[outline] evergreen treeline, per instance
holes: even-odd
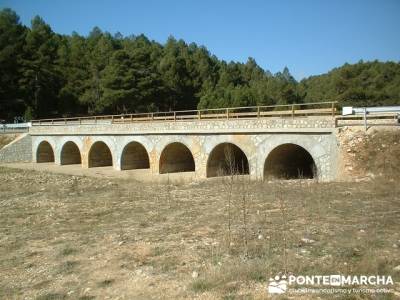
[[[15,116],[23,116],[27,119],[63,116],[72,116],[92,114],[110,114],[135,112],[180,110],[187,109],[279,104],[324,101],[335,101],[355,105],[400,104],[400,64],[392,62],[383,63],[377,61],[343,66],[323,75],[310,77],[297,83],[287,68],[276,74],[264,70],[250,57],[246,63],[225,62],[210,54],[207,48],[170,37],[164,45],[150,40],[143,35],[124,37],[120,34],[112,35],[95,27],[86,38],[77,34],[65,35],[56,34],[40,17],[33,18],[30,29],[21,24],[16,13],[9,9],[3,9],[0,14],[0,119],[12,121]]]

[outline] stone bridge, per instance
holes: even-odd
[[[81,164],[82,168],[90,168],[110,166],[117,170],[148,169],[150,174],[158,174],[182,172],[190,172],[197,178],[215,177],[232,173],[248,174],[253,178],[261,179],[270,177],[281,178],[317,178],[324,181],[334,180],[337,176],[338,146],[335,133],[335,118],[331,116],[300,116],[290,115],[248,118],[234,117],[211,119],[196,118],[180,119],[174,115],[174,119],[143,121],[120,117],[116,119],[105,118],[90,122],[83,119],[73,121],[54,120],[50,121],[34,122],[29,133],[32,139],[32,160],[37,163],[52,162],[59,165],[74,164]]]

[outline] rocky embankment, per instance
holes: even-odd
[[[339,178],[346,180],[351,179],[364,180],[378,176],[383,176],[393,178],[400,175],[400,130],[391,128],[373,128],[366,131],[359,128],[355,128],[345,127],[340,130],[337,135],[339,146],[340,163],[339,170]]]

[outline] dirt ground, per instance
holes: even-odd
[[[127,176],[123,178],[108,177],[101,173],[96,177],[85,174],[67,175],[28,169],[23,170],[2,167],[0,171],[0,299],[259,299],[270,299],[267,290],[268,279],[278,274],[347,274],[351,275],[370,274],[391,275],[395,283],[390,294],[370,295],[295,295],[275,296],[271,299],[400,299],[400,186],[397,179],[382,178],[350,183],[320,183],[310,180],[275,182],[250,182],[244,177],[227,177],[222,179],[180,184],[138,182]]]
[[[172,182],[180,184],[185,183],[189,183],[197,180],[195,172],[187,172],[164,174],[152,174],[150,169],[137,169],[120,171],[115,169],[111,166],[91,168],[86,169],[81,167],[79,164],[63,165],[57,165],[52,162],[48,163],[11,163],[3,164],[3,166],[10,168],[48,172],[52,173],[91,177],[113,179],[123,179],[136,180],[141,182],[156,183],[165,183]]]

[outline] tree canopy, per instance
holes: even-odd
[[[0,118],[10,121],[17,116],[23,116],[28,120],[32,118],[61,117],[100,114],[145,112],[205,108],[284,104],[308,102],[333,101],[348,105],[389,105],[400,104],[400,64],[396,62],[360,62],[352,65],[346,64],[323,75],[309,77],[297,83],[286,67],[282,72],[274,74],[260,67],[252,57],[245,63],[223,61],[214,56],[203,46],[170,37],[164,45],[150,39],[143,35],[123,36],[119,33],[112,35],[95,26],[87,37],[74,33],[70,35],[57,35],[39,15],[33,19],[30,27],[22,25],[17,14],[9,9],[2,9],[0,15]]]

